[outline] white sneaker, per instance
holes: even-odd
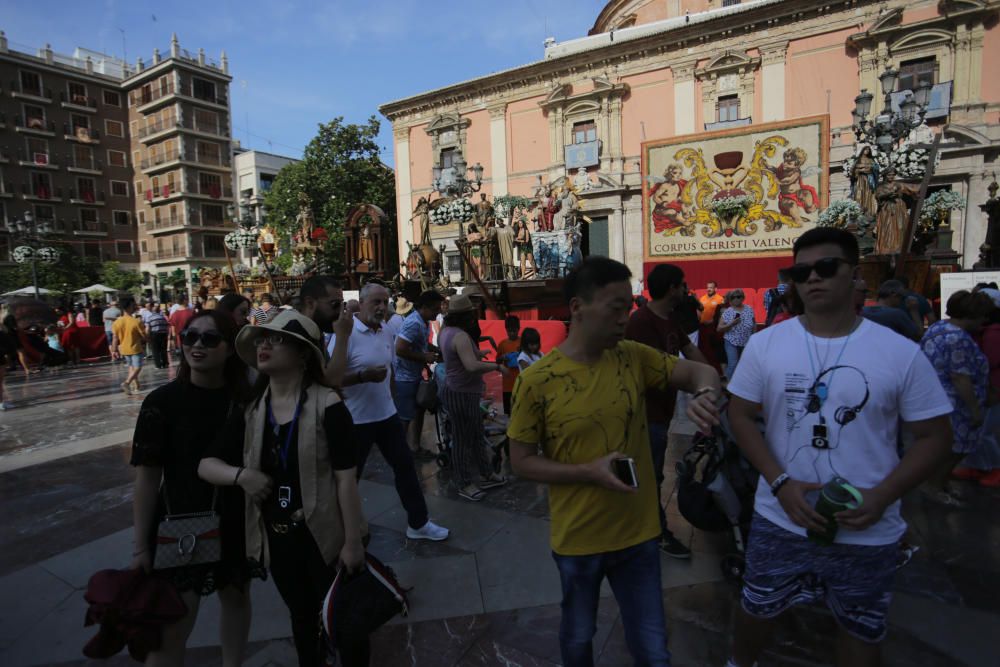
[[[419,529],[414,529],[407,526],[406,535],[408,539],[417,540],[444,541],[449,537],[450,531],[446,528],[440,526],[429,520],[424,526]]]

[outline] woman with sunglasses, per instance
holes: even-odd
[[[199,472],[203,479],[219,486],[241,486],[246,494],[246,553],[269,568],[281,596],[290,611],[293,634],[300,665],[320,665],[319,619],[322,602],[341,565],[351,574],[364,568],[361,504],[356,477],[357,454],[351,416],[335,391],[322,385],[324,361],[320,328],[310,319],[293,310],[282,311],[269,323],[244,327],[237,339],[238,355],[260,373],[253,400],[244,413],[235,415],[227,428],[226,439],[202,461]],[[344,667],[369,665],[368,637],[336,636],[338,651]]]
[[[146,665],[183,665],[186,642],[196,620],[201,597],[218,592],[221,604],[221,642],[224,666],[233,667],[242,664],[247,643],[251,613],[248,584],[253,575],[262,576],[262,571],[253,572],[245,556],[243,528],[243,494],[236,489],[216,489],[198,477],[198,467],[210,444],[220,436],[229,413],[239,414],[248,395],[245,368],[235,353],[236,330],[231,319],[215,311],[205,311],[193,317],[181,334],[182,357],[176,379],[150,393],[144,400],[136,425],[130,464],[137,468],[133,505],[135,541],[132,567],[151,571],[156,567],[155,546],[158,525],[167,514],[199,513],[214,510],[220,515],[222,558],[219,562],[155,570],[157,575],[169,579],[181,595],[188,609],[187,617],[164,629],[160,649],[149,654]]]
[[[718,327],[718,332],[723,335],[726,357],[726,373],[728,377],[732,378],[742,353],[755,329],[755,320],[753,308],[745,304],[745,293],[740,289],[735,289],[726,294],[729,306],[723,310]]]

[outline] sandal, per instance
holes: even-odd
[[[482,490],[497,488],[504,486],[508,483],[508,479],[502,475],[494,474],[484,479],[478,486]]]
[[[476,485],[471,484],[459,490],[459,495],[460,497],[472,502],[480,502],[485,496],[485,492]]]

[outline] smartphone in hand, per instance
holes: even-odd
[[[635,460],[631,458],[622,458],[612,461],[613,470],[617,478],[631,488],[638,488],[638,478]]]

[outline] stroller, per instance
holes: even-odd
[[[736,445],[723,410],[720,426],[716,427],[711,434],[696,434],[691,446],[676,465],[677,478],[676,483],[679,512],[695,528],[708,532],[732,532],[732,549],[721,560],[720,564],[724,577],[730,582],[739,582],[745,570],[745,546],[753,511],[753,501],[759,474],[742,455]]]
[[[487,398],[479,402],[484,423],[484,440],[483,445],[491,451],[491,464],[494,472],[500,473],[505,452],[509,458],[509,441],[506,435],[507,417],[499,414]],[[438,363],[433,370],[433,376],[438,389],[439,398],[436,410],[434,410],[435,424],[438,440],[438,453],[435,459],[441,469],[445,469],[451,466],[453,442],[453,424],[440,397],[445,381],[445,368],[443,363]]]

